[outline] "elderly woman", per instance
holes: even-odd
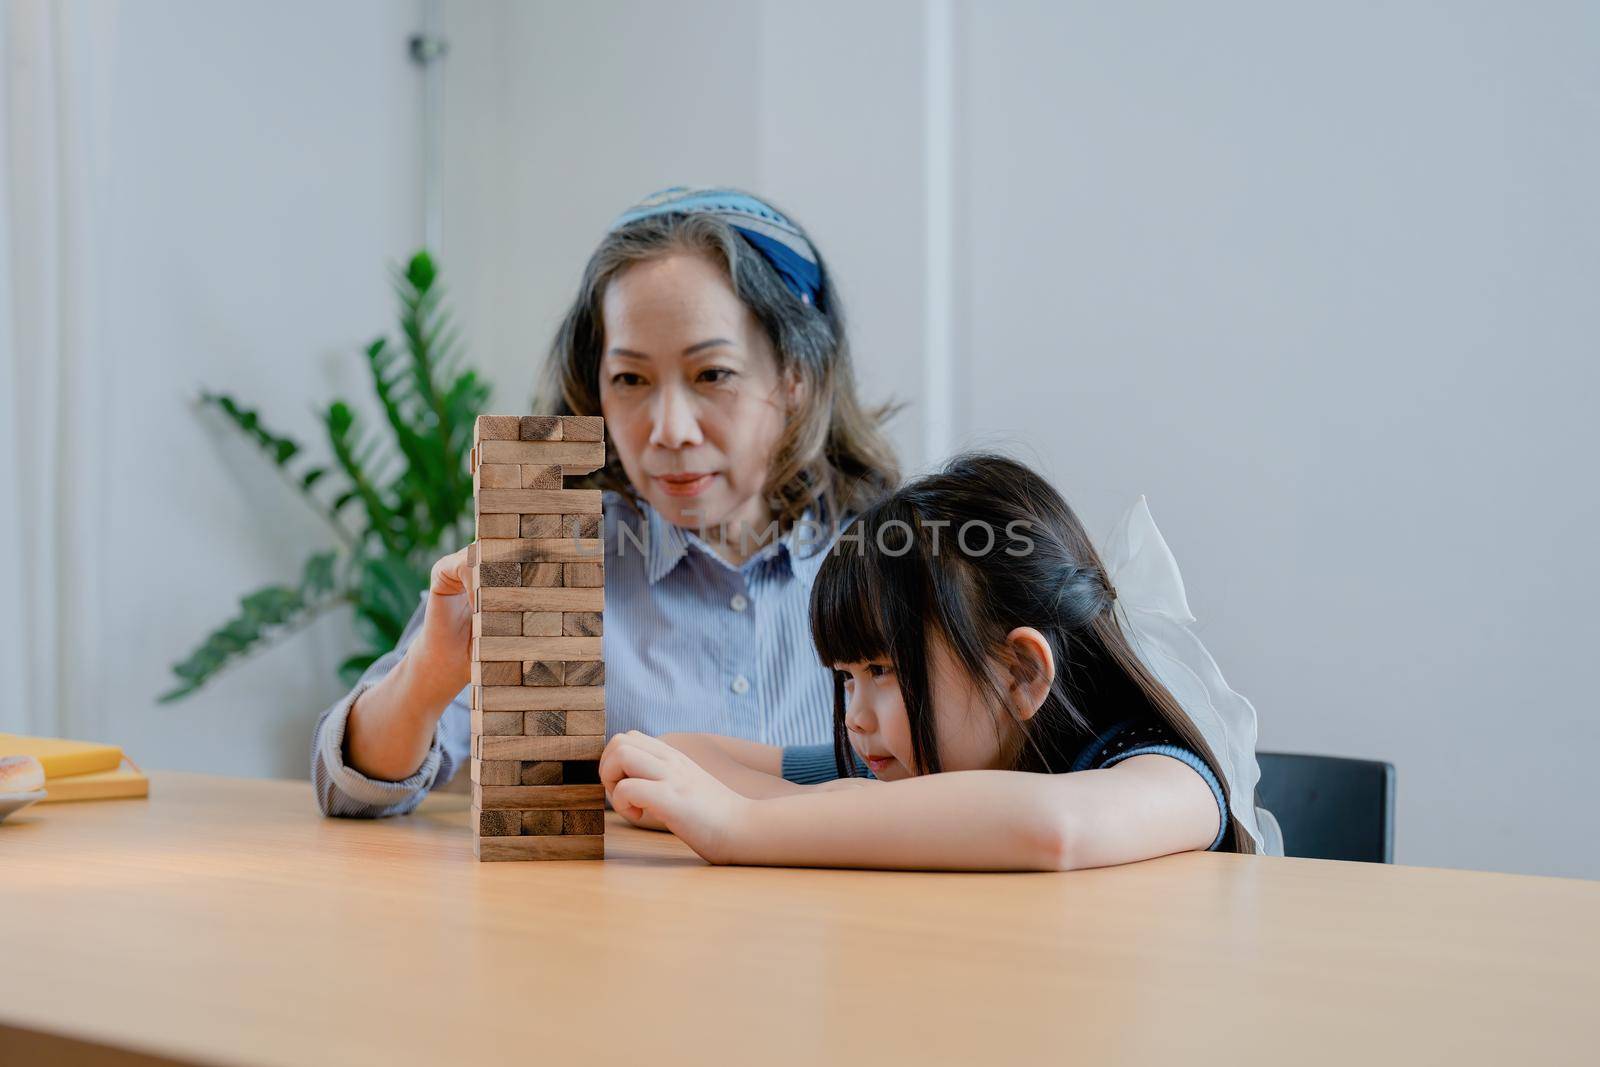
[[[605,416],[608,465],[592,478],[604,492],[605,599],[605,691],[609,731],[712,733],[750,742],[753,761],[817,756],[831,763],[831,680],[811,646],[807,615],[812,582],[836,526],[894,484],[895,460],[879,429],[882,411],[869,412],[858,402],[841,311],[822,258],[801,227],[764,201],[736,191],[670,189],[620,216],[594,253],[549,355],[539,406],[549,413]],[[448,782],[467,761],[470,739],[468,562],[464,549],[436,562],[429,590],[396,649],[374,663],[350,693],[321,716],[313,739],[312,770],[324,814],[374,817],[408,812],[427,791]]]

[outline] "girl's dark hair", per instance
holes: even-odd
[[[712,215],[677,213],[645,217],[609,232],[588,261],[577,294],[554,339],[534,407],[543,414],[600,415],[599,368],[604,348],[603,301],[608,285],[630,266],[684,251],[705,256],[724,271],[739,299],[753,312],[771,340],[781,374],[795,374],[804,386],[804,400],[788,419],[770,464],[764,493],[782,530],[787,530],[810,508],[834,522],[876,500],[898,480],[897,462],[880,426],[894,408],[865,409],[858,398],[842,310],[829,273],[818,254],[822,290],[814,304],[807,304],[787,288],[773,266],[727,222]],[[613,448],[608,450],[608,464],[588,480],[589,484],[618,491],[626,501],[636,498]]]
[[[1044,479],[1016,461],[996,455],[972,454],[956,457],[942,471],[913,481],[866,510],[838,539],[820,569],[811,597],[812,640],[824,664],[855,663],[886,657],[893,663],[907,716],[917,774],[941,771],[929,677],[929,639],[937,634],[996,711],[1010,706],[992,665],[1007,655],[1005,636],[1021,625],[1037,629],[1050,644],[1056,672],[1042,707],[1021,726],[1023,741],[1011,769],[1047,773],[1066,771],[1087,742],[1120,720],[1153,718],[1165,724],[1216,772],[1216,757],[1180,705],[1139,660],[1111,609],[1116,595],[1092,543],[1069,505]],[[843,679],[834,675],[834,738],[837,767],[843,777],[856,773],[846,725]],[[1224,846],[1250,842],[1247,834],[1231,825]]]

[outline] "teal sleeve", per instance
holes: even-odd
[[[786,746],[782,754],[782,775],[785,780],[800,784],[818,784],[839,779],[832,742],[814,745]],[[871,777],[865,763],[852,754],[858,776]]]

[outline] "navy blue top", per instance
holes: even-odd
[[[1076,756],[1070,768],[1071,772],[1108,768],[1134,756],[1151,754],[1168,756],[1186,764],[1196,771],[1211,789],[1219,809],[1219,831],[1207,850],[1216,850],[1223,842],[1228,822],[1228,811],[1224,793],[1215,774],[1201,757],[1183,744],[1164,723],[1154,720],[1140,722],[1125,720],[1110,727],[1091,740]],[[785,746],[782,757],[782,774],[785,779],[800,784],[817,784],[838,778],[832,744]],[[855,756],[858,776],[872,777],[864,763]]]

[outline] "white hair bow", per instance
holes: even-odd
[[[1115,593],[1119,620],[1140,659],[1175,698],[1207,742],[1226,781],[1232,816],[1249,835],[1257,853],[1282,854],[1281,834],[1271,814],[1254,803],[1259,771],[1256,755],[1257,717],[1251,702],[1228,686],[1216,662],[1189,626],[1196,621],[1189,608],[1179,567],[1150,513],[1145,497],[1140,496],[1101,545],[1101,558]]]

